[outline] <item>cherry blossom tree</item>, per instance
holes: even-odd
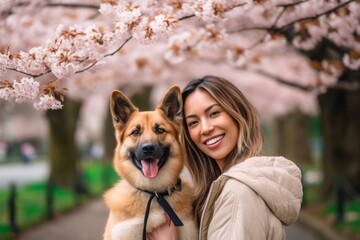
[[[359,96],[360,39],[360,2],[356,0],[208,0],[118,1],[114,0],[90,1],[79,0],[75,1],[15,0],[0,4],[1,35],[8,37],[0,39],[0,98],[18,103],[31,102],[36,109],[42,110],[63,108],[64,95],[79,99],[87,99],[90,95],[101,92],[108,94],[109,89],[121,86],[135,89],[145,85],[153,85],[153,96],[156,100],[168,86],[175,84],[182,86],[189,80],[208,74],[224,76],[240,87],[258,109],[265,121],[295,111],[306,113],[315,113],[326,107],[328,94],[338,96],[339,92]],[[352,156],[343,169],[344,175],[356,163]],[[359,105],[349,102],[350,106],[354,106],[359,110]],[[358,131],[359,123],[352,128]],[[326,172],[333,176],[333,169]],[[324,116],[324,127],[328,117]],[[334,108],[329,114],[336,114]]]

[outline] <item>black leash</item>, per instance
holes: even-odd
[[[143,190],[141,190],[150,194],[150,196],[146,208],[144,220],[143,235],[143,240],[146,240],[146,228],[150,210],[151,202],[155,196],[159,204],[169,216],[171,220],[174,224],[176,226],[183,226],[182,222],[171,207],[164,197],[169,195],[175,190],[181,191],[181,179],[179,179],[177,184],[169,191],[160,192],[160,193]]]

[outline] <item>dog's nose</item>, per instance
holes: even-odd
[[[146,143],[142,145],[142,152],[145,154],[151,154],[155,152],[155,148],[154,144],[150,143]]]

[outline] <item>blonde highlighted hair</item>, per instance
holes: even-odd
[[[257,156],[261,154],[263,142],[259,116],[256,110],[237,87],[227,80],[216,76],[206,76],[200,79],[193,80],[189,82],[182,92],[182,98],[184,105],[189,95],[198,89],[206,90],[218,103],[222,108],[226,112],[234,119],[239,129],[237,146],[232,150],[226,158],[223,172],[227,171],[228,169],[250,157]],[[186,160],[187,167],[192,177],[195,189],[194,201],[193,202],[194,214],[199,225],[200,218],[206,198],[212,182],[218,178],[222,173],[215,160],[200,151],[196,144],[192,141],[187,128],[186,121],[183,121],[183,127],[182,140],[185,146]]]

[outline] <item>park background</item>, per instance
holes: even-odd
[[[118,179],[111,166],[115,140],[109,108],[109,98],[113,89],[119,89],[126,93],[141,110],[152,109],[171,85],[185,86],[188,81],[208,75],[221,76],[233,82],[255,106],[261,116],[265,140],[264,154],[285,156],[298,164],[303,173],[304,195],[302,212],[310,214],[329,226],[346,239],[360,239],[360,96],[360,2],[355,0],[324,1],[306,0],[223,1],[217,0],[181,1],[117,1],[113,0],[93,1],[76,0],[46,1],[12,1],[2,0],[0,4],[0,48],[0,167],[18,164],[30,167],[34,163],[45,163],[48,174],[44,180],[28,183],[18,183],[21,176],[17,175],[13,180],[0,185],[0,239],[13,237],[25,230],[75,208],[100,195]]]

